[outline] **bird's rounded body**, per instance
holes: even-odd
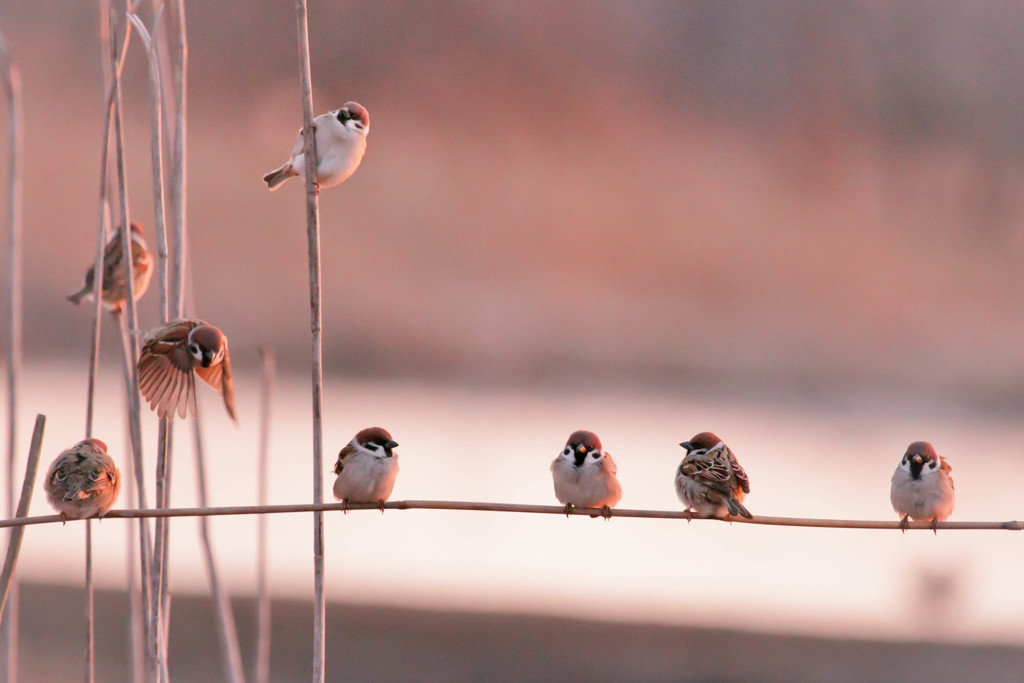
[[[579,430],[571,434],[564,448],[551,464],[554,492],[557,500],[566,506],[611,508],[619,502],[622,496],[622,488],[617,478],[617,466],[609,453],[605,452],[597,435],[590,431]]]
[[[738,515],[751,518],[751,514],[742,503],[750,489],[749,478],[733,452],[719,437],[709,432],[703,432],[680,444],[688,452],[676,470],[674,483],[677,496],[682,503],[703,517],[725,517]]]
[[[333,486],[334,496],[339,500],[354,503],[382,503],[390,497],[399,472],[398,455],[394,450],[398,445],[387,431],[379,427],[372,427],[361,430],[340,452],[334,468],[337,477]]]
[[[934,453],[934,449],[925,442],[916,442],[911,445],[892,476],[890,497],[893,508],[901,516],[910,518],[917,521],[943,521],[949,518],[954,510],[956,499],[955,488],[951,473],[952,469],[946,459]]]
[[[560,503],[581,507],[614,507],[622,498],[622,487],[616,476],[617,469],[610,455],[606,454],[602,462],[587,468],[577,467],[568,461],[557,459],[551,464],[555,496]]]
[[[320,189],[340,184],[349,178],[359,166],[366,150],[366,138],[369,128],[369,115],[359,103],[348,102],[340,109],[320,115],[314,118],[317,159],[316,182]],[[289,178],[297,176],[305,180],[304,132],[300,129],[289,159],[286,163],[263,177],[270,190],[275,190]]]
[[[121,481],[120,474],[113,459],[106,453],[106,445],[97,439],[86,439],[63,451],[52,463],[47,473],[45,488],[48,501],[65,519],[82,519],[95,516],[102,516],[112,508],[119,495]]]
[[[127,282],[122,260],[123,248],[120,228],[116,228],[104,249],[103,268],[102,301],[105,308],[112,311],[120,311],[127,299]],[[138,300],[147,291],[153,271],[153,259],[138,224],[131,223],[131,240],[133,287],[134,300]],[[95,268],[90,266],[85,275],[83,288],[65,298],[78,306],[81,301],[92,299],[95,275]]]

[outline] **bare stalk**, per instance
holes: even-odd
[[[267,582],[267,519],[261,514],[257,519],[258,527],[257,556],[255,640],[255,655],[254,674],[256,683],[269,683],[271,632],[271,605]],[[267,505],[268,497],[268,472],[271,412],[275,375],[275,358],[272,350],[265,346],[260,349],[263,365],[263,379],[261,395],[261,419],[258,460],[258,505]]]
[[[22,350],[23,295],[22,254],[22,112],[20,73],[12,57],[5,37],[0,32],[0,67],[2,71],[3,86],[8,105],[8,242],[7,246],[8,262],[8,315],[7,388],[8,393],[7,512],[9,516],[14,514],[14,488],[17,441],[17,398],[21,372]],[[4,627],[0,629],[5,666],[0,667],[0,676],[6,681],[15,681],[17,676],[18,606],[18,590],[16,582],[11,591],[10,606]]]
[[[19,518],[27,516],[34,486],[46,419],[44,415],[38,414],[36,419],[26,466],[21,495],[15,515]],[[24,527],[15,527],[11,533],[3,569],[0,573],[0,620],[8,616],[4,613],[24,533]]]
[[[174,13],[178,30],[177,35],[177,46],[174,76],[176,111],[173,158],[172,163],[172,198],[174,222],[174,240],[175,248],[172,275],[173,310],[175,317],[182,318],[184,309],[184,278],[186,254],[186,196],[187,182],[186,168],[187,158],[186,152],[187,130],[187,73],[188,51],[184,0],[174,0]]]
[[[220,637],[225,680],[235,683],[243,683],[244,679],[242,663],[236,626],[228,593],[221,583],[217,570],[210,536],[208,519],[204,517],[199,520],[201,543],[217,615],[218,633]],[[207,491],[204,456],[200,420],[198,415],[192,420],[196,463],[196,482],[199,506],[207,507]]]
[[[147,508],[143,472],[140,407],[137,370],[135,360],[138,356],[137,324],[131,252],[131,236],[125,173],[124,144],[122,125],[120,85],[120,75],[117,70],[117,48],[115,15],[113,9],[108,13],[111,36],[111,58],[114,76],[112,82],[117,175],[122,233],[122,257],[125,269],[126,293],[125,316],[121,317],[124,352],[124,365],[129,411],[128,418],[140,507]],[[159,661],[163,654],[158,645],[159,626],[153,622],[153,616],[156,612],[149,589],[150,579],[149,525],[143,522],[140,526],[140,563],[142,578],[143,603],[150,617],[146,634],[147,656],[147,680],[156,681]],[[126,36],[131,32],[126,25]]]
[[[313,104],[306,0],[296,0],[296,10],[301,90],[302,95],[306,198],[307,235],[309,256],[310,320],[312,343],[312,409],[313,431],[313,504],[320,504],[323,500],[322,361],[321,267],[318,189],[316,181],[317,154],[313,121]],[[323,683],[325,676],[325,612],[324,581],[324,528],[322,511],[313,514],[314,528],[314,598],[313,683]]]
[[[135,510],[128,509],[110,510],[103,519],[134,519],[168,517],[197,517],[278,514],[320,512],[343,512],[393,510],[431,510],[533,514],[560,516],[567,514],[564,506],[460,501],[405,500],[387,502],[382,505],[374,504],[312,503],[266,505],[182,508]],[[736,517],[727,519],[692,517],[682,510],[613,509],[608,512],[609,518],[674,520],[699,523],[708,522],[789,527],[900,531],[899,520],[861,520],[764,516],[757,515],[751,519]],[[937,530],[1005,531],[1024,531],[1024,519],[1001,521],[948,521],[937,523]],[[33,517],[0,520],[0,528],[57,523],[62,521],[58,514]],[[593,518],[602,516],[603,510],[599,508],[574,508],[567,515]],[[933,526],[927,521],[911,521],[907,530],[931,532]]]

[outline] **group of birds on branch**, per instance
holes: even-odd
[[[233,384],[227,338],[218,328],[201,320],[176,319],[145,333],[137,365],[140,392],[160,418],[196,415],[195,376],[220,393],[228,413],[235,420]],[[674,476],[676,494],[691,516],[725,519],[737,516],[753,518],[743,502],[750,489],[749,477],[731,449],[715,433],[702,432],[679,444],[687,451]],[[102,440],[89,438],[62,452],[49,468],[46,483],[47,498],[65,520],[105,515],[117,499],[121,477]],[[607,519],[623,495],[615,462],[594,432],[575,430],[551,465],[555,497],[569,514],[574,507],[587,508]],[[956,500],[950,465],[928,442],[918,441],[909,445],[891,479],[891,501],[905,531],[909,519],[931,521],[933,529],[951,515]],[[398,473],[397,443],[384,428],[372,427],[360,431],[341,450],[334,466],[333,495],[347,507],[349,503],[382,505],[390,498]],[[370,122],[366,108],[349,101],[343,107],[313,119],[317,156],[316,188],[340,184],[355,172],[364,154]],[[121,236],[117,229],[104,252],[102,300],[106,308],[119,313],[128,299]],[[154,265],[138,224],[131,224],[132,266],[135,299],[147,290]],[[305,178],[304,136],[301,128],[287,162],[262,178],[273,191],[291,177]],[[95,272],[90,267],[82,289],[67,298],[76,304],[92,295]]]

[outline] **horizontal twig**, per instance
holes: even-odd
[[[109,511],[103,519],[117,519],[221,516],[315,512],[345,512],[346,507],[343,503],[300,504],[151,509],[123,509]],[[437,510],[522,513],[560,515],[567,514],[564,506],[454,501],[407,500],[383,503],[384,510]],[[736,517],[729,519],[693,517],[691,521],[716,521],[729,523],[796,527],[900,530],[900,521],[853,520],[758,516],[751,519]],[[938,530],[1024,530],[1024,520],[970,522],[966,521],[942,522],[937,525]],[[667,519],[690,521],[690,516],[684,511],[612,509],[609,516],[619,518]],[[59,515],[41,516],[0,520],[0,528],[61,522]],[[597,517],[603,515],[600,508],[573,508],[568,515]],[[380,510],[381,506],[374,504],[353,504],[347,506],[347,511]],[[932,530],[931,522],[909,522],[908,530]]]

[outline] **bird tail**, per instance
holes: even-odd
[[[282,184],[291,177],[297,175],[290,162],[277,169],[267,174],[263,177],[263,181],[266,182],[270,190],[274,191]]]
[[[66,300],[67,300],[76,305],[79,305],[83,298],[89,295],[92,291],[92,287],[84,287],[83,289],[77,292],[70,295],[66,296]]]
[[[732,516],[740,515],[749,519],[752,519],[752,514],[737,500],[734,497],[730,496],[723,499],[723,501],[726,505],[729,513]]]

